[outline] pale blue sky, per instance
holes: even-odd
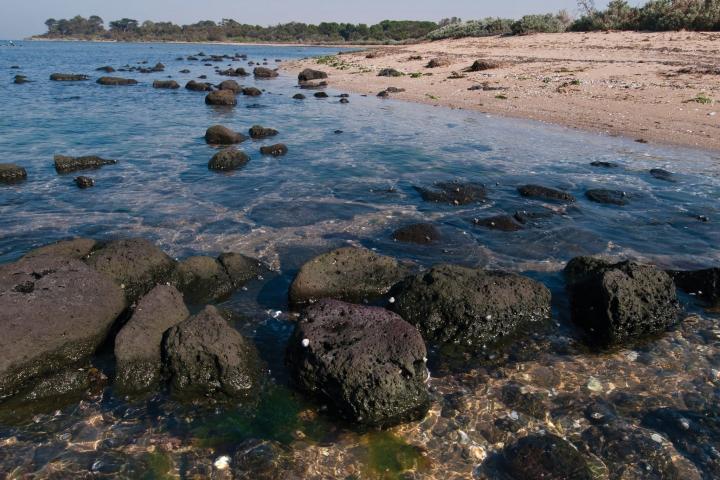
[[[490,16],[518,17],[524,14],[553,12],[563,8],[576,13],[576,0],[548,0],[542,1],[520,0],[390,0],[210,0],[122,0],[118,1],[96,0],[0,0],[0,39],[17,39],[44,32],[44,21],[48,18],[68,18],[78,14],[85,16],[98,15],[107,22],[127,16],[138,20],[171,21],[179,24],[190,23],[200,20],[219,20],[223,18],[233,18],[240,22],[265,25],[296,21],[315,23],[323,21],[333,21],[371,24],[384,19],[405,19],[438,20],[444,17],[458,16],[464,19],[472,19]],[[604,6],[608,1],[596,0],[597,6]]]

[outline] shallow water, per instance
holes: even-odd
[[[332,89],[328,99],[293,100],[296,80],[289,73],[272,80],[236,79],[267,90],[261,97],[240,97],[237,108],[206,107],[202,92],[153,90],[151,81],[171,76],[181,84],[204,73],[212,83],[225,79],[199,61],[175,60],[179,55],[247,53],[250,60],[290,59],[336,52],[325,49],[199,45],[94,44],[31,42],[16,48],[0,48],[0,159],[26,167],[29,181],[0,188],[0,262],[14,260],[33,247],[75,235],[104,239],[131,235],[149,237],[174,256],[234,250],[264,259],[276,272],[223,303],[247,317],[235,326],[256,341],[278,386],[250,412],[192,410],[162,397],[126,400],[105,389],[93,396],[34,416],[0,423],[0,471],[46,477],[92,473],[100,477],[158,478],[227,475],[212,466],[218,455],[251,452],[232,464],[241,479],[243,460],[256,472],[269,463],[290,478],[444,478],[493,477],[489,457],[512,439],[537,430],[560,433],[582,444],[581,433],[588,428],[584,407],[597,400],[618,404],[617,392],[634,397],[633,405],[619,415],[624,424],[646,436],[641,417],[657,406],[699,410],[718,404],[720,347],[716,319],[683,298],[693,317],[674,332],[637,349],[599,355],[584,351],[568,323],[559,270],[575,255],[598,254],[636,258],[666,267],[689,268],[719,264],[720,155],[712,152],[654,146],[530,122],[353,95],[342,105]],[[496,359],[435,359],[431,365],[436,402],[427,420],[382,433],[362,433],[336,422],[286,388],[282,362],[285,341],[293,326],[287,319],[286,289],[299,265],[316,254],[347,243],[368,246],[382,253],[428,265],[442,261],[520,271],[544,281],[554,292],[556,324]],[[240,144],[252,159],[243,170],[221,175],[206,169],[214,150],[203,142],[204,129],[218,122],[242,132],[256,123],[279,129],[279,137]],[[477,181],[488,187],[488,202],[460,207],[423,202],[414,188],[443,180]],[[57,175],[51,159],[57,153],[71,155],[97,154],[120,162],[86,174],[97,180],[94,188],[78,191],[71,175]],[[537,220],[517,232],[500,232],[473,225],[471,219],[540,208],[552,208],[557,214]],[[95,84],[95,67],[131,65],[165,63],[165,73],[113,73],[138,79],[136,87],[106,87]],[[397,244],[389,235],[396,227],[422,220],[434,222],[445,239],[434,247]],[[579,198],[572,208],[523,198],[515,188],[527,182],[565,189]],[[583,194],[590,187],[628,191],[630,204],[622,207],[593,204]],[[688,461],[705,478],[712,478],[712,460],[699,460],[664,437],[667,451]],[[519,382],[538,406],[524,413],[500,392]],[[90,74],[91,82],[49,82],[51,72]],[[262,157],[259,146],[284,142],[291,149],[285,157]],[[649,174],[651,167],[673,171],[676,182],[660,181]],[[589,166],[593,160],[619,163],[613,170]],[[12,85],[14,74],[25,74],[33,83]],[[613,456],[597,454],[608,465]]]

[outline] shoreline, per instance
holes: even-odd
[[[359,94],[375,95],[389,87],[401,88],[405,91],[390,94],[389,98],[456,109],[467,109],[504,117],[528,119],[611,136],[622,136],[639,142],[720,151],[720,67],[716,60],[720,45],[720,34],[699,32],[655,32],[585,33],[541,34],[516,37],[493,37],[454,39],[408,45],[365,47],[362,52],[345,53],[329,64],[318,64],[316,58],[285,63],[281,68],[295,73],[307,67],[328,72],[331,87]],[[497,65],[477,72],[465,71],[477,59]],[[404,75],[396,77],[382,77],[377,75],[382,68],[394,68]],[[426,64],[433,58],[445,59],[448,65],[427,69]]]

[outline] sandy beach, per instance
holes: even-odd
[[[399,46],[376,47],[323,60],[310,59],[286,64],[282,67],[293,72],[308,67],[324,70],[330,74],[329,84],[334,88],[373,96],[390,86],[406,91],[389,94],[392,98],[453,108],[478,110],[491,114],[527,118],[610,135],[626,136],[638,141],[695,147],[720,150],[720,34],[699,32],[638,33],[634,32],[595,32],[456,39]],[[478,59],[487,62],[492,68],[474,72],[465,71]],[[394,68],[405,75],[396,77],[377,76],[384,68]],[[441,58],[441,66],[428,68],[428,61]]]

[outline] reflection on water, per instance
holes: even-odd
[[[174,60],[201,50],[215,54],[247,53],[251,61],[295,58],[327,50],[265,47],[29,43],[1,52],[0,157],[26,167],[29,181],[0,189],[0,261],[12,261],[34,246],[71,236],[102,238],[135,235],[150,237],[175,257],[232,250],[260,257],[276,270],[222,305],[244,315],[234,325],[256,341],[275,382],[251,410],[180,406],[163,395],[127,400],[102,387],[83,400],[72,399],[28,416],[17,413],[0,419],[0,470],[14,478],[35,472],[39,477],[158,478],[283,478],[497,478],[491,459],[503,446],[530,432],[546,431],[568,438],[582,448],[593,445],[591,405],[613,411],[614,427],[626,439],[601,452],[587,452],[611,468],[597,478],[641,478],[618,470],[622,452],[639,451],[634,439],[661,438],[654,445],[673,459],[672,468],[689,478],[712,478],[718,467],[718,458],[659,428],[651,415],[662,406],[686,412],[717,412],[720,395],[720,338],[716,319],[684,298],[692,314],[676,331],[636,349],[596,355],[581,348],[569,323],[559,271],[572,256],[599,253],[637,258],[666,267],[687,268],[719,264],[718,154],[692,150],[663,148],[520,121],[351,95],[349,105],[335,99],[294,101],[294,80],[289,73],[271,81],[241,80],[267,90],[260,98],[241,97],[235,110],[206,107],[201,93],[151,89],[152,80],[171,76],[181,83],[205,73],[214,83],[222,79],[201,62]],[[301,263],[317,254],[349,242],[427,266],[440,261],[523,271],[547,284],[554,293],[554,326],[491,357],[475,358],[443,352],[431,358],[434,405],[426,420],[386,432],[359,432],[324,415],[324,406],[309,403],[288,389],[283,366],[284,344],[293,326],[287,312],[286,289]],[[214,150],[204,143],[204,129],[218,122],[243,132],[255,123],[279,129],[279,137],[240,144],[252,159],[241,171],[221,175],[206,169]],[[110,88],[90,82],[48,82],[50,72],[93,73],[98,66],[133,64],[144,60],[166,64],[166,72],[146,75],[118,72],[141,80],[139,86]],[[488,190],[487,202],[458,206],[423,202],[415,188],[449,180],[482,182]],[[69,176],[54,173],[52,155],[98,154],[120,162],[88,174],[96,180],[95,188],[79,191]],[[394,229],[421,220],[437,225],[443,240],[430,246],[398,244],[389,235]],[[515,187],[529,182],[568,190],[579,200],[570,207],[520,197]],[[473,219],[524,212],[530,219],[515,233],[474,226]],[[620,189],[631,195],[625,208],[596,204],[583,196],[588,188]],[[258,147],[281,141],[290,147],[285,157],[261,157]],[[651,176],[650,168],[663,168],[674,173],[674,183]],[[16,86],[9,81],[19,72],[35,82]],[[615,162],[619,168],[592,167],[594,161]],[[221,456],[227,456],[230,468],[217,468]],[[719,449],[717,434],[709,444]]]

